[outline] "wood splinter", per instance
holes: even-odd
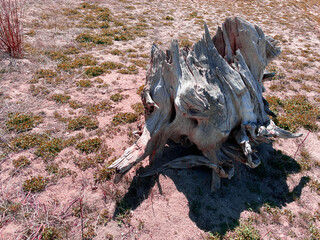
[[[267,142],[271,137],[290,138],[300,137],[302,134],[294,134],[277,127],[268,115],[274,116],[262,94],[264,90],[262,81],[267,64],[281,52],[274,39],[265,35],[260,28],[240,18],[226,18],[222,26],[218,28],[216,35],[212,39],[205,23],[205,33],[202,38],[190,48],[179,48],[177,41],[173,40],[170,49],[165,53],[154,44],[151,50],[151,59],[146,78],[146,84],[141,95],[145,110],[145,125],[142,135],[134,145],[127,149],[121,157],[108,168],[116,168],[120,175],[124,174],[136,164],[149,156],[150,161],[155,162],[160,160],[164,149],[169,140],[183,145],[186,141],[195,146],[203,155],[190,155],[177,158],[142,175],[146,176],[154,174],[169,168],[188,168],[198,166],[206,166],[212,169],[212,177],[211,190],[216,191],[220,186],[220,178],[232,178],[234,171],[233,160],[242,162],[252,168],[257,167],[261,161],[255,150],[260,143]]]

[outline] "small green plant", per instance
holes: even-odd
[[[14,202],[10,200],[2,200],[0,207],[0,214],[3,216],[14,215],[18,213],[21,209],[22,205],[20,203]]]
[[[29,192],[29,191],[34,193],[36,192],[40,192],[44,190],[47,184],[47,180],[43,177],[39,175],[40,176],[34,176],[29,179],[25,180],[23,184],[23,190],[27,192]]]
[[[123,55],[125,54],[121,51],[117,49],[115,49],[109,52],[113,55]]]
[[[101,144],[101,139],[99,138],[92,138],[94,139],[89,139],[82,141],[76,145],[76,148],[82,152],[87,153],[87,154],[90,153],[97,151],[100,148]]]
[[[41,70],[37,70],[35,74],[35,78],[38,79],[43,78],[47,79],[51,79],[57,76],[57,73],[52,70],[48,69],[39,69]]]
[[[11,143],[14,147],[24,149],[29,149],[39,145],[43,142],[48,141],[49,137],[46,135],[44,135],[32,133],[33,134],[28,134],[20,135],[16,137],[11,140]]]
[[[174,18],[170,16],[166,16],[165,19],[165,20],[169,21],[173,21],[174,19]]]
[[[46,51],[45,50],[44,54],[49,57],[51,57],[49,58],[55,61],[69,61],[70,59],[70,57],[66,56],[64,53],[56,51],[48,51],[50,50]]]
[[[316,122],[318,117],[320,116],[320,112],[318,108],[307,100],[306,96],[300,95],[296,95],[285,99],[281,99],[277,97],[273,97],[267,96],[266,99],[270,105],[270,109],[276,113],[281,109],[283,109],[284,113],[274,119],[275,123],[286,130],[295,131],[300,127],[303,127],[308,130],[315,131],[319,128]]]
[[[139,115],[143,115],[145,111],[144,107],[142,103],[136,103],[132,105],[131,104],[131,108],[135,111],[135,113]]]
[[[315,179],[310,179],[312,180],[308,182],[308,186],[319,195],[320,195],[320,182]]]
[[[64,147],[64,143],[62,139],[60,138],[54,138],[48,141],[42,142],[41,143],[35,152],[35,155],[42,158],[47,159],[53,158],[60,152],[61,152]]]
[[[138,117],[139,116],[135,113],[127,112],[121,112],[117,114],[116,114],[113,119],[112,122],[113,125],[116,125],[130,123],[137,121]]]
[[[53,94],[51,98],[53,100],[57,103],[63,104],[61,103],[67,103],[71,97],[71,96],[64,94]]]
[[[93,84],[92,84],[91,80],[80,80],[75,84],[79,87],[85,88],[89,88],[92,87]]]
[[[104,111],[109,111],[112,107],[111,102],[107,101],[101,101],[101,102],[96,104],[88,105],[86,108],[87,113],[91,115],[96,115]]]
[[[123,68],[124,66],[123,64],[110,61],[106,62],[105,62],[101,64],[101,66],[108,70],[112,70],[119,69]]]
[[[48,95],[50,92],[50,90],[43,86],[36,86],[32,84],[32,86],[31,84],[29,90],[32,94],[32,96],[44,95]]]
[[[240,222],[240,225],[236,227],[232,233],[229,235],[231,235],[229,239],[242,240],[260,240],[261,238],[259,231],[256,229],[254,227],[251,221],[247,220]]]
[[[99,217],[98,224],[101,225],[105,225],[109,222],[111,221],[112,217],[108,209],[104,209],[100,212]]]
[[[62,239],[60,232],[54,227],[50,227],[49,226],[45,227],[42,231],[41,235],[41,239],[46,240],[55,240]]]
[[[94,173],[94,178],[96,182],[103,182],[111,180],[112,176],[114,175],[115,171],[114,169],[108,169],[105,165],[103,168],[99,170]]]
[[[136,93],[139,95],[141,95],[141,94],[145,87],[145,85],[141,85],[138,89]]]
[[[71,130],[75,131],[78,130],[85,128],[85,129],[90,130],[98,128],[98,124],[99,124],[97,120],[92,118],[89,116],[80,116],[73,119],[70,119],[68,123],[68,129]]]
[[[57,163],[51,163],[47,165],[45,169],[46,169],[46,171],[50,174],[57,174],[59,171],[59,167]]]
[[[90,168],[95,168],[97,165],[96,159],[91,157],[86,157],[82,158],[75,158],[74,160],[74,164],[79,167],[82,171],[84,171]]]
[[[83,240],[92,240],[96,235],[95,231],[94,226],[90,224],[86,224],[86,229],[83,234]]]
[[[17,159],[13,160],[13,166],[16,168],[23,168],[29,165],[30,165],[31,162],[30,161],[27,157],[23,156],[21,156]]]
[[[301,170],[310,170],[312,166],[312,162],[309,152],[304,148],[302,148],[301,151],[301,156],[298,160],[298,162],[301,168]]]
[[[135,65],[131,65],[126,68],[128,69],[122,69],[118,70],[119,73],[124,74],[137,74],[138,72],[138,70],[136,66]]]
[[[121,93],[117,93],[112,95],[111,94],[110,98],[112,101],[117,102],[122,101],[120,100],[124,99],[124,95],[120,94]]]
[[[6,126],[8,130],[13,130],[17,132],[23,132],[28,131],[32,129],[37,125],[42,122],[42,117],[37,115],[30,114],[16,113],[11,113],[9,114],[8,115],[8,121],[6,122]]]
[[[93,42],[94,36],[88,33],[81,33],[78,35],[77,36],[75,40],[80,43],[87,42]]]
[[[69,106],[73,109],[77,109],[83,107],[83,104],[80,102],[76,100],[72,100],[70,101],[69,102]]]
[[[87,54],[76,58],[72,61],[66,61],[59,64],[57,66],[58,69],[63,69],[61,70],[67,71],[71,69],[79,68],[85,66],[94,66],[98,63],[97,62],[92,55]]]
[[[85,74],[90,77],[93,77],[98,76],[104,73],[105,71],[103,67],[95,66],[93,67],[89,67],[85,70]]]

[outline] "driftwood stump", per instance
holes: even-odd
[[[136,143],[125,151],[123,155],[109,167],[117,169],[118,174],[123,175],[133,166],[148,156],[151,163],[160,159],[167,142],[171,140],[182,145],[188,144],[195,145],[201,154],[184,156],[171,161],[144,175],[150,175],[168,168],[188,168],[196,166],[206,166],[212,169],[212,192],[220,187],[220,178],[232,178],[234,161],[239,161],[255,169],[260,163],[260,159],[254,148],[262,142],[266,142],[272,137],[290,138],[301,136],[289,132],[277,127],[268,115],[275,115],[270,110],[267,103],[262,94],[264,90],[262,82],[267,64],[281,52],[274,39],[264,34],[260,27],[254,25],[240,18],[227,18],[220,29],[219,27],[215,36],[211,38],[206,24],[204,37],[193,45],[191,49],[186,47],[179,49],[177,41],[172,41],[171,48],[165,53],[156,46],[152,45],[150,65],[147,74],[145,87],[141,95],[145,110],[145,126],[142,134]]]

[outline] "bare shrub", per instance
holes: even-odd
[[[18,58],[22,56],[22,30],[20,22],[21,13],[19,9],[18,10],[19,4],[18,0],[0,0],[0,51],[6,52],[13,57]]]

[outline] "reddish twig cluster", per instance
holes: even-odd
[[[18,9],[18,0],[0,0],[0,51],[3,51],[16,58],[22,57],[22,29],[20,23],[20,12]]]

